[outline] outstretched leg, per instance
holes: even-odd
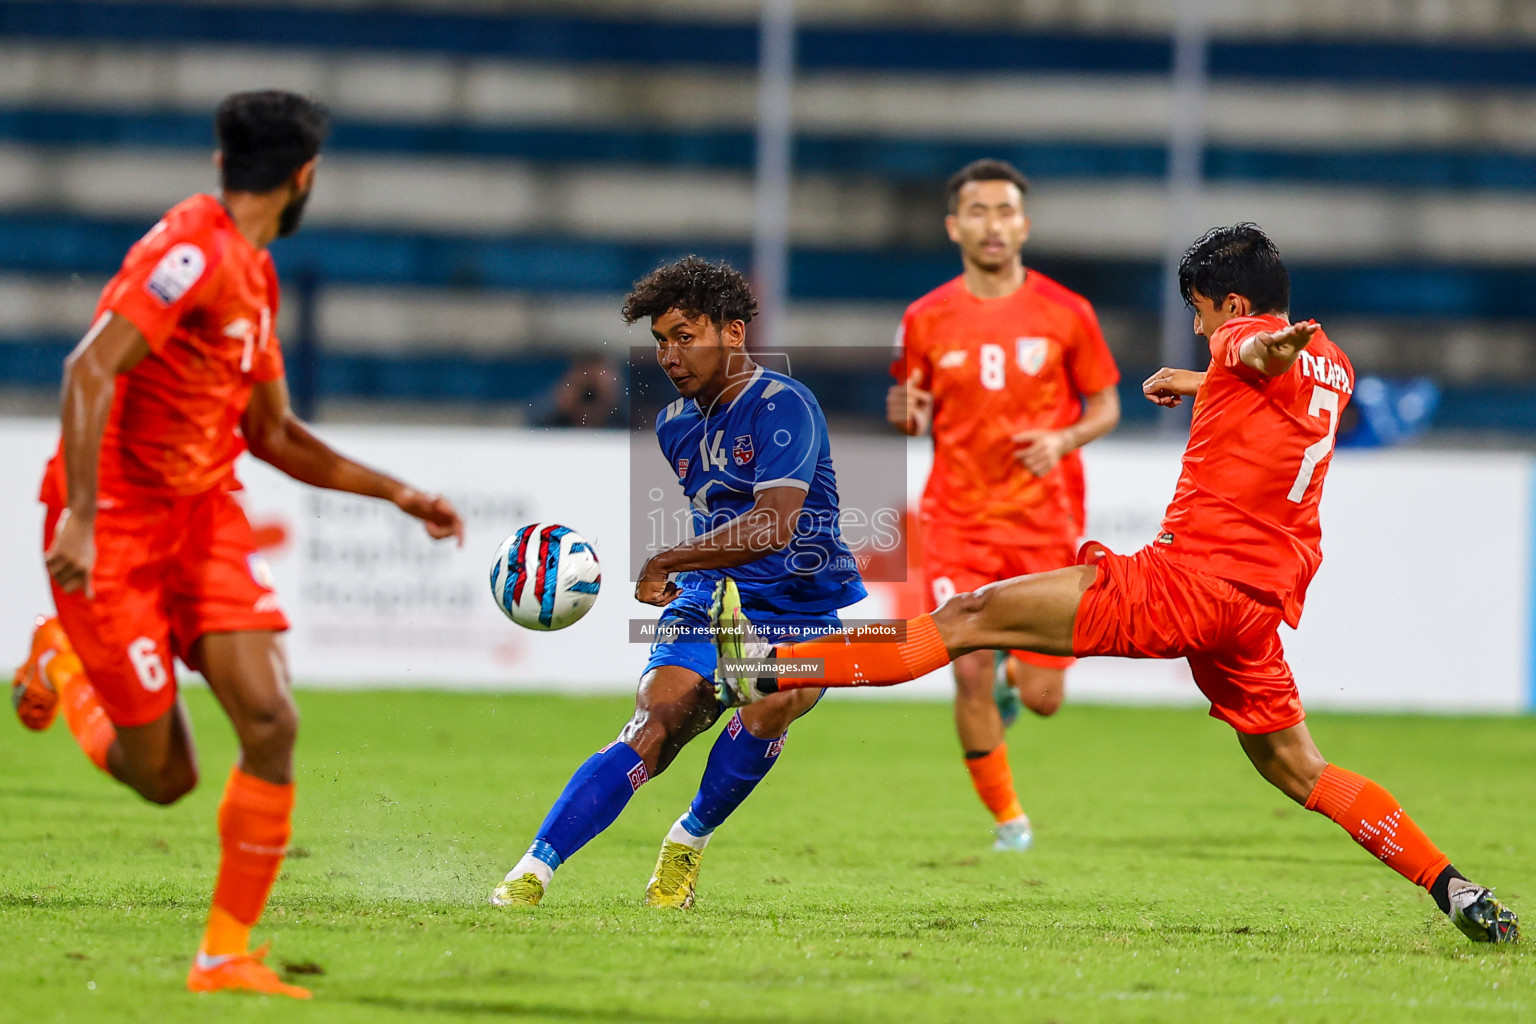
[[[897,642],[862,642],[846,632],[808,642],[778,644],[774,656],[780,660],[817,659],[823,668],[814,676],[765,680],[760,686],[768,691],[800,688],[891,685],[909,681],[942,667],[958,656],[974,651],[1019,649],[1057,656],[1072,656],[1073,625],[1080,600],[1095,578],[1094,567],[1075,566],[993,583],[974,592],[954,596],[931,615],[921,615],[904,623],[904,639]]]
[[[547,815],[528,850],[493,893],[491,902],[496,905],[535,905],[541,900],[556,868],[613,823],[641,785],[666,769],[687,742],[709,727],[720,714],[712,683],[695,671],[676,665],[662,665],[645,674],[637,692],[635,712],[616,740],[586,760],[573,775]]]
[[[1370,779],[1327,762],[1314,743],[1304,723],[1272,733],[1238,736],[1244,751],[1265,779],[1300,805],[1336,821],[1357,843],[1404,877],[1429,892],[1436,903],[1473,941],[1512,942],[1519,934],[1514,914],[1494,899],[1491,892],[1466,880],[1386,789]]]

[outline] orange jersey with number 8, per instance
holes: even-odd
[[[1210,337],[1211,364],[1197,395],[1181,475],[1156,544],[1170,559],[1267,595],[1282,609],[1286,623],[1294,627],[1299,620],[1308,586],[1322,560],[1319,506],[1340,417],[1353,392],[1355,373],[1346,355],[1319,329],[1294,365],[1283,374],[1269,378],[1240,362],[1240,346],[1254,335],[1283,328],[1289,321],[1278,315],[1232,318]]]
[[[1084,476],[1078,452],[1069,453],[1044,477],[1035,477],[1019,460],[1014,434],[1027,430],[1057,430],[1075,423],[1081,415],[1081,397],[1115,385],[1120,377],[1089,301],[1031,268],[1021,286],[1006,298],[982,299],[971,294],[959,277],[911,304],[904,317],[892,374],[903,384],[916,372],[919,386],[933,393],[934,464],[921,502],[924,525],[963,531],[971,539],[1023,547],[1075,546],[1084,523]]]

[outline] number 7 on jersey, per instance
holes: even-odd
[[[1333,449],[1338,423],[1340,394],[1330,389],[1314,385],[1308,410],[1309,415],[1315,416],[1325,412],[1329,421],[1326,435],[1304,449],[1302,461],[1294,482],[1287,496],[1290,501],[1300,503],[1312,480],[1316,467]]]

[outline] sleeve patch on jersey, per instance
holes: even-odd
[[[202,275],[206,266],[206,259],[201,249],[190,243],[180,243],[169,249],[156,266],[146,282],[145,289],[163,305],[170,306],[183,297]]]

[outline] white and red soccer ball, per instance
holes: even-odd
[[[499,608],[514,622],[527,628],[544,631],[562,629],[581,619],[595,601],[600,587],[600,565],[591,544],[570,528],[554,523],[534,523],[518,529],[501,543],[490,571],[490,590]]]

